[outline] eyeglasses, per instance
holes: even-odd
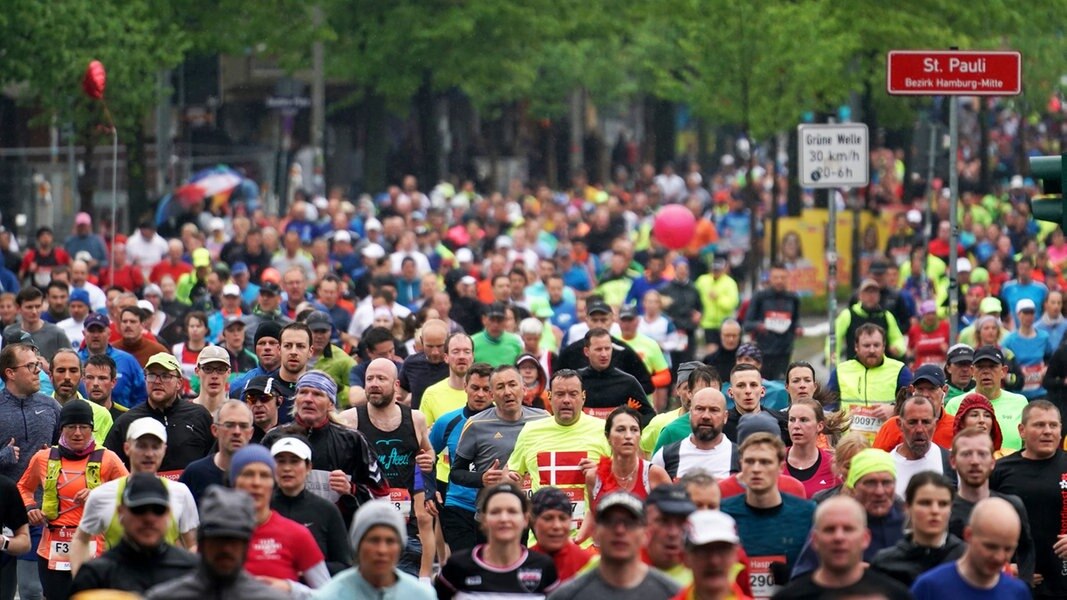
[[[229,430],[239,429],[242,430],[250,430],[253,426],[251,423],[235,422],[226,421],[228,422],[216,423],[216,425],[224,429]]]
[[[145,378],[146,382],[168,382],[180,379],[179,375],[168,373],[145,373]]]
[[[91,431],[93,427],[87,424],[69,424],[63,426],[63,429],[70,429],[78,431],[82,431],[83,430],[87,431]]]
[[[13,370],[17,370],[22,368],[26,368],[32,373],[36,373],[40,372],[41,368],[40,363],[35,361],[35,362],[25,364],[14,367],[13,366]]]
[[[149,505],[134,507],[130,507],[129,509],[134,515],[141,516],[148,514],[151,514],[155,516],[163,516],[168,510],[168,506],[154,505]]]
[[[275,401],[275,397],[268,394],[247,393],[245,397],[246,403],[251,405],[258,404],[269,404]]]
[[[209,367],[203,366],[199,368],[202,373],[216,375],[220,374],[224,374],[230,371],[230,368],[226,367]]]

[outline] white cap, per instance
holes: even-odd
[[[909,224],[916,225],[921,224],[922,220],[922,215],[918,209],[912,209],[906,212],[906,218]]]
[[[138,439],[146,435],[153,435],[165,443],[167,442],[167,436],[166,429],[160,421],[150,417],[143,417],[133,421],[128,427],[125,440],[130,441]]]
[[[477,285],[477,280],[473,276],[467,275],[462,277],[458,282],[465,285]]]
[[[512,239],[509,236],[504,235],[498,236],[495,241],[495,249],[509,248],[513,248],[514,244]]]
[[[1022,189],[1024,186],[1024,178],[1020,175],[1014,175],[1010,181],[1010,189]]]
[[[224,285],[222,292],[222,296],[241,296],[241,291],[239,286],[233,283]]]
[[[383,227],[381,222],[376,218],[372,217],[366,221],[365,226],[365,230],[369,231],[372,230],[382,230]]]
[[[316,196],[313,200],[313,204],[319,211],[328,209],[329,201],[323,196]]]
[[[225,229],[225,224],[222,218],[218,217],[215,217],[210,220],[209,229],[212,231]]]
[[[276,456],[282,453],[290,453],[305,461],[311,459],[312,452],[309,446],[299,439],[292,437],[284,437],[274,443],[270,450],[272,456]]]
[[[1023,298],[1016,303],[1015,308],[1015,312],[1018,313],[1027,310],[1036,311],[1036,306],[1033,300],[1028,298]]]
[[[697,510],[689,515],[686,524],[686,545],[691,546],[700,546],[717,542],[722,542],[734,544],[739,544],[740,540],[737,533],[735,520],[729,515],[718,510]]]
[[[141,309],[150,313],[155,313],[155,307],[150,301],[142,299],[137,301],[137,307]]]
[[[351,243],[352,239],[351,235],[347,230],[342,230],[336,232],[333,237],[333,242],[340,242]]]
[[[363,248],[362,253],[364,257],[375,259],[382,259],[385,255],[385,249],[380,245],[375,243],[371,243]]]
[[[970,260],[966,257],[958,257],[956,265],[957,265],[957,272],[968,272],[972,271],[972,264]]]
[[[474,260],[473,252],[467,247],[463,247],[456,250],[455,256],[457,263],[472,263]]]

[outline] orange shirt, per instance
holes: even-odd
[[[73,499],[77,493],[86,488],[85,470],[89,459],[89,454],[77,461],[62,459],[62,468],[57,483],[59,502],[59,516],[53,521],[49,522],[49,526],[74,528],[79,524],[83,513],[84,503],[74,504]],[[34,497],[35,492],[43,486],[47,471],[47,465],[51,449],[47,448],[35,453],[17,484],[21,496],[25,505],[40,508]],[[113,452],[105,449],[101,461],[101,483],[129,475],[120,458]],[[42,536],[42,542],[38,548],[38,555],[47,559],[47,536]]]
[[[877,434],[872,447],[890,452],[904,441],[900,426],[900,416],[894,416],[883,424]],[[943,410],[942,416],[936,424],[932,440],[935,444],[947,450],[951,449],[953,437],[954,417]]]

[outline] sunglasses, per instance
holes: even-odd
[[[263,394],[247,393],[245,397],[246,404],[269,404],[275,401],[276,397],[271,395]]]
[[[142,516],[150,513],[155,516],[162,516],[168,511],[168,507],[159,505],[144,505],[146,506],[131,507],[129,510],[135,515]]]

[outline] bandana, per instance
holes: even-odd
[[[896,477],[896,467],[892,456],[884,450],[869,448],[856,454],[852,459],[846,484],[849,489],[853,489],[858,481],[863,477],[872,473],[887,472]]]
[[[331,377],[322,371],[317,370],[313,370],[306,373],[299,378],[296,385],[296,389],[305,388],[310,388],[322,391],[332,398],[336,407],[337,404],[337,385]]]

